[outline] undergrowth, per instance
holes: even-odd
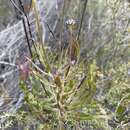
[[[123,12],[129,11],[129,6],[126,8],[125,2],[120,0],[102,0],[98,1],[94,0],[85,0],[81,2],[77,0],[75,2],[80,4],[71,11],[71,7],[74,7],[75,3],[68,1],[64,1],[60,14],[60,32],[55,42],[59,45],[54,50],[44,42],[42,38],[42,29],[38,12],[35,0],[33,0],[32,3],[34,14],[36,21],[36,28],[38,36],[38,41],[35,42],[30,51],[31,51],[32,55],[25,58],[27,62],[20,66],[21,74],[20,86],[24,96],[23,104],[16,114],[12,115],[9,113],[5,114],[9,120],[11,124],[18,122],[27,130],[33,129],[36,130],[74,130],[72,129],[81,130],[91,129],[98,130],[107,130],[111,129],[116,130],[120,130],[129,129],[129,123],[130,119],[129,110],[130,91],[129,80],[129,44],[126,37],[129,35],[129,19]],[[68,43],[65,47],[61,46],[64,44],[64,29],[70,37],[67,39]],[[50,30],[53,36],[56,35]],[[80,16],[79,20],[75,20]]]

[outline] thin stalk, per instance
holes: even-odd
[[[25,18],[23,17],[22,21],[23,23],[24,30],[27,42],[29,50],[31,57],[32,58],[33,58],[33,54],[31,48],[30,41],[28,36],[28,32],[27,31]],[[23,14],[24,12],[25,17],[27,17],[27,16],[24,9],[23,4],[21,0],[19,0],[19,3],[21,7]]]
[[[39,63],[41,63],[38,52],[37,51],[37,47],[36,49],[35,43],[32,38],[33,38],[32,35],[31,29],[30,25],[31,27],[28,16],[26,14],[25,16],[27,20],[27,23],[29,31],[30,36],[31,38],[32,44],[34,47],[37,57],[39,61]]]
[[[17,5],[14,1],[15,0],[10,0],[10,1],[16,10],[17,9],[24,17],[24,13],[23,12]]]
[[[24,17],[22,20],[24,28],[24,30],[26,37],[27,42],[29,51],[31,56],[31,58],[33,58],[33,54],[31,48],[31,46],[29,40],[27,31],[25,22]]]
[[[62,42],[62,38],[64,26],[64,21],[65,7],[65,0],[63,0],[63,4],[62,11],[60,15],[60,27],[61,25],[60,29],[61,27],[60,32],[60,50],[61,48]]]
[[[63,4],[62,11],[60,18],[61,18],[60,21],[61,28],[60,26],[61,30],[60,28],[60,38],[59,42],[60,42],[59,50],[60,54],[58,55],[60,55],[59,64],[60,66],[63,59],[64,51],[62,47],[62,42],[63,40],[62,39],[64,26],[64,21],[65,7],[65,0],[63,0]]]
[[[31,38],[32,44],[33,45],[37,55],[39,61],[40,63],[39,55],[38,55],[36,47],[32,38],[31,28],[30,27],[30,23],[28,18],[25,12],[24,12],[18,7],[14,1],[15,0],[10,0],[10,1],[14,7],[15,8],[21,13],[21,15],[26,17],[27,21],[28,29],[29,29],[29,33]],[[31,0],[30,4],[30,8],[31,8],[32,0]],[[29,10],[30,10],[30,9],[29,8]],[[31,46],[31,45],[30,44],[30,46]],[[30,49],[29,48],[29,50],[30,50]]]
[[[78,41],[81,33],[82,27],[82,26],[84,18],[87,5],[88,1],[89,0],[85,0],[84,7],[82,12],[82,16],[80,22],[79,31],[78,32],[77,39]]]
[[[40,43],[42,46],[43,57],[45,61],[47,71],[51,71],[51,68],[49,63],[48,58],[46,54],[46,51],[43,44],[42,37],[42,33],[43,35],[42,30],[40,26],[39,19],[39,17],[38,12],[35,4],[34,6],[34,11],[36,20],[37,28],[39,29],[37,29]]]
[[[57,89],[57,92],[55,93],[56,101],[58,108],[57,106],[58,112],[58,121],[59,119],[58,126],[58,130],[64,130],[65,128],[64,127],[64,123],[65,119],[66,111],[64,107],[63,97],[64,89],[64,80],[62,81],[61,82],[60,86],[56,85]]]
[[[46,23],[47,26],[49,31],[52,35],[55,40],[57,41],[57,38],[56,38],[54,33],[50,27],[48,23]]]

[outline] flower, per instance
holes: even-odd
[[[69,29],[73,29],[74,30],[78,28],[78,22],[75,20],[71,18],[72,19],[68,19],[65,23],[66,25]]]
[[[20,72],[20,78],[25,81],[25,79],[26,81],[28,77],[31,70],[30,67],[30,63],[31,62],[27,61],[25,63],[18,65],[18,68]]]

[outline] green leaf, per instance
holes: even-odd
[[[117,118],[122,120],[124,115],[123,115],[126,109],[126,106],[122,104],[124,103],[124,102],[130,99],[130,94],[125,95],[122,99],[121,99],[116,108],[116,112],[115,110],[116,116]]]
[[[117,110],[116,113],[118,116],[122,116],[123,112],[124,114],[125,109],[126,108],[120,105]]]

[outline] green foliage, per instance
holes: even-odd
[[[25,127],[25,129],[31,129],[32,127],[36,130],[55,130],[86,129],[90,129],[110,130],[108,129],[118,130],[129,129],[129,120],[130,116],[129,114],[130,88],[128,71],[130,67],[128,59],[129,53],[129,47],[124,47],[125,35],[129,33],[129,21],[128,17],[121,14],[125,6],[124,1],[118,0],[88,0],[87,10],[86,8],[85,17],[90,14],[89,20],[84,22],[81,34],[80,40],[76,39],[75,33],[77,30],[77,25],[69,24],[67,32],[70,34],[69,45],[65,48],[60,47],[55,50],[52,50],[42,42],[42,32],[38,12],[35,6],[35,1],[33,1],[33,5],[35,14],[37,30],[39,38],[38,43],[35,43],[36,47],[33,51],[34,55],[33,59],[27,58],[27,59],[31,64],[31,71],[27,81],[20,81],[21,90],[24,92],[24,102],[22,107],[15,116],[17,121],[21,122]],[[64,12],[60,14],[62,24],[64,17],[68,17],[77,18],[82,11],[83,0],[79,6],[80,1],[76,0],[74,3],[66,0],[65,3],[65,8],[60,12]],[[58,42],[62,43],[61,36]],[[64,29],[61,29],[60,35],[62,34]],[[75,9],[71,11],[71,7]],[[88,27],[86,32],[86,26]]]
[[[32,61],[31,59],[27,58],[32,65],[31,70],[31,74],[29,77],[29,85],[32,88],[29,88],[27,84],[23,81],[20,82],[21,89],[24,93],[24,107],[19,111],[19,115],[25,111],[26,115],[22,117],[24,121],[29,117],[35,120],[37,127],[36,129],[48,129],[52,130],[57,129],[61,130],[65,129],[65,123],[67,123],[67,127],[71,126],[72,124],[77,123],[81,121],[93,120],[94,116],[87,111],[87,105],[91,104],[94,98],[92,97],[95,95],[96,89],[97,75],[96,77],[97,67],[95,59],[87,65],[86,65],[81,57],[79,41],[75,37],[71,35],[71,40],[67,48],[63,50],[59,50],[59,53],[56,53],[56,51],[52,51],[47,48],[42,42],[42,37],[40,29],[40,25],[36,8],[34,4],[37,23],[39,38],[40,36],[40,44],[37,43],[36,48],[40,66],[44,66],[42,68]],[[70,25],[69,28],[71,33],[73,33],[73,28],[70,27],[74,25]],[[26,121],[29,122],[31,121]],[[32,124],[34,123],[29,123]]]
[[[27,114],[31,114],[32,118],[36,120],[39,124],[40,125],[46,126],[48,124],[52,130],[55,126],[59,126],[55,129],[60,129],[60,130],[64,128],[64,123],[69,121],[68,120],[72,122],[76,121],[77,122],[83,120],[92,120],[93,116],[82,110],[86,108],[87,104],[90,104],[96,91],[96,71],[97,69],[95,60],[92,64],[91,62],[89,66],[85,66],[83,62],[81,61],[75,61],[75,63],[71,63],[70,56],[67,57],[60,59],[60,64],[55,61],[50,64],[51,68],[48,73],[46,70],[48,69],[43,70],[40,68],[29,59],[28,60],[33,63],[32,64],[32,73],[29,78],[31,87],[31,89],[23,82],[21,81],[20,85],[25,95],[24,100],[25,105],[28,109],[28,110]],[[50,56],[50,54],[46,52],[47,55]],[[42,63],[43,66],[46,63]],[[39,53],[42,55],[44,54]]]

